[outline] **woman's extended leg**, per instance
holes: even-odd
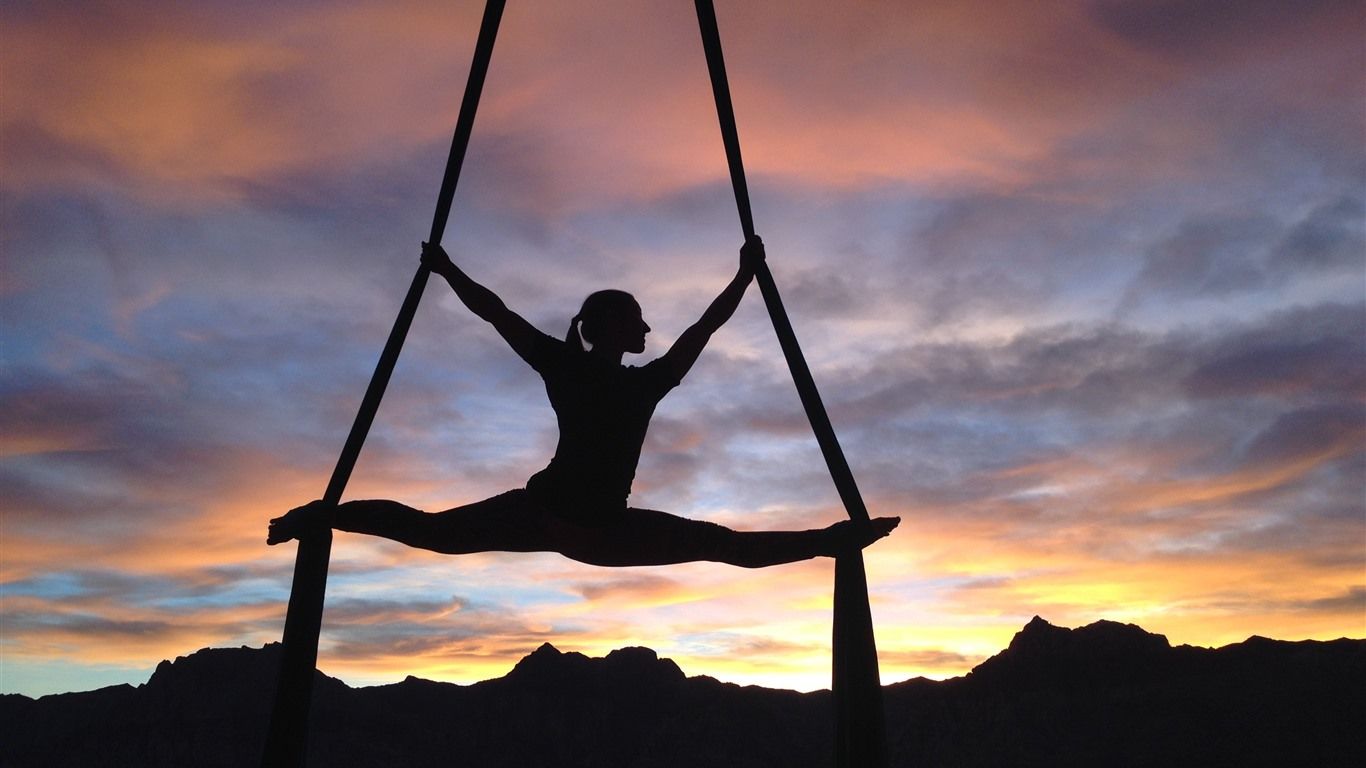
[[[446,554],[464,554],[489,551],[557,551],[555,531],[560,524],[526,501],[524,490],[515,490],[478,502],[435,513],[429,513],[390,500],[364,500],[347,502],[330,509],[320,501],[305,505],[271,521],[267,542],[275,544],[304,536],[310,531],[327,525],[330,511],[332,528],[383,537],[414,547]]]
[[[577,529],[557,546],[557,551],[573,559],[593,565],[612,566],[661,565],[697,561],[720,562],[747,568],[759,568],[825,556],[832,557],[862,548],[887,535],[899,524],[899,518],[879,518],[863,524],[845,521],[821,529],[801,531],[737,531],[714,523],[689,519],[654,510],[629,508],[619,521],[605,528]]]

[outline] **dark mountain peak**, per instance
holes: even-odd
[[[544,654],[548,654],[554,656],[558,656],[562,653],[549,642],[545,642],[529,655]]]
[[[611,651],[603,660],[603,666],[612,674],[622,676],[639,676],[651,682],[681,681],[686,677],[680,667],[670,659],[661,659],[654,650],[646,647],[627,647]]]
[[[685,679],[684,673],[672,660],[659,658],[655,651],[641,647],[629,647],[611,651],[605,658],[591,658],[577,652],[562,652],[546,642],[520,661],[505,678],[511,681],[541,685],[585,684],[589,682],[640,685],[656,685]]]
[[[1074,629],[1053,625],[1036,615],[1012,640],[1006,652],[1022,655],[1055,655],[1081,651],[1088,654],[1150,653],[1171,648],[1165,635],[1150,633],[1136,625],[1103,620]]]
[[[1127,681],[1141,674],[1172,651],[1166,636],[1148,632],[1135,625],[1103,620],[1075,629],[1059,627],[1036,615],[1012,640],[1007,649],[982,663],[969,674],[969,679],[988,680],[993,684],[1035,685],[1100,680]]]
[[[1150,632],[1137,625],[1105,620],[1100,620],[1071,631],[1079,638],[1088,638],[1093,642],[1102,642],[1120,644],[1134,644],[1142,648],[1171,648],[1170,644],[1165,635]]]
[[[141,686],[151,698],[160,701],[161,705],[188,713],[201,713],[216,712],[228,706],[250,707],[246,701],[231,702],[231,695],[244,689],[275,690],[282,647],[277,641],[258,648],[243,646],[235,648],[204,648],[171,661],[161,661],[147,682]],[[332,692],[349,687],[344,682],[314,670],[314,690]],[[220,695],[204,696],[206,691],[224,692]]]
[[[1072,630],[1054,625],[1036,614],[1021,630],[1014,635],[1009,645],[1010,649],[1021,649],[1045,647],[1061,642],[1069,635]]]
[[[564,653],[547,642],[520,660],[508,674],[506,679],[524,679],[535,676],[562,674],[566,670],[579,667],[588,660],[584,655],[576,652]]]
[[[174,685],[190,684],[208,690],[215,688],[231,688],[244,677],[258,677],[265,670],[274,670],[282,648],[279,643],[270,643],[259,649],[243,646],[236,648],[204,648],[185,656],[179,656],[173,661],[161,661],[144,687],[154,691]]]
[[[659,662],[659,657],[654,650],[646,647],[633,646],[613,650],[603,659],[607,666],[615,666],[621,668],[632,666],[639,667],[651,667]],[[672,661],[664,660],[668,663]]]

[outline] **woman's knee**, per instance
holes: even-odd
[[[703,561],[728,562],[738,542],[737,532],[716,523],[679,517],[660,512],[651,512],[645,523],[641,537],[643,555],[660,564]]]

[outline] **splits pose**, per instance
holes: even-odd
[[[694,325],[661,357],[641,367],[621,365],[624,353],[643,353],[649,328],[635,299],[628,293],[608,289],[588,295],[563,341],[544,334],[508,308],[500,298],[454,265],[441,247],[423,244],[422,263],[445,279],[465,306],[496,329],[516,354],[541,375],[559,424],[559,442],[549,466],[532,476],[523,488],[442,512],[428,513],[390,500],[358,500],[330,507],[320,499],[270,521],[268,544],[279,544],[327,527],[388,538],[415,547],[453,555],[488,551],[557,552],[578,561],[601,566],[660,565],[693,561],[713,561],[754,568],[855,551],[892,532],[900,518],[883,517],[867,522],[844,521],[818,530],[748,532],[626,505],[648,425],[656,405],[689,371],[712,335],[731,317],[764,257],[763,243],[756,237],[741,248],[739,272]]]

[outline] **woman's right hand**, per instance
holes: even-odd
[[[320,499],[291,510],[282,516],[269,521],[267,543],[273,545],[319,533],[331,527],[332,520],[337,506]]]
[[[444,275],[453,268],[453,264],[441,245],[422,242],[421,264],[438,275]]]
[[[756,273],[765,260],[765,248],[762,240],[757,234],[744,243],[740,250],[740,265],[742,269],[752,275]]]

